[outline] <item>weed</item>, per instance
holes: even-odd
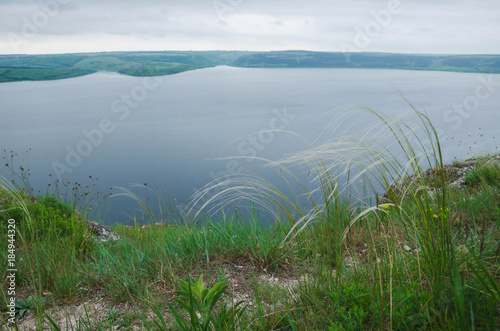
[[[196,283],[190,275],[187,282],[179,280],[181,289],[176,293],[181,297],[175,300],[184,310],[188,317],[183,316],[184,314],[176,310],[172,304],[168,303],[168,305],[175,318],[177,325],[181,330],[234,330],[238,323],[238,321],[245,312],[245,308],[240,301],[229,308],[225,302],[218,309],[218,313],[213,312],[217,303],[227,288],[227,279],[222,280],[210,288],[204,288],[203,281],[203,275],[200,275],[199,279]],[[163,317],[159,316],[163,322]],[[160,322],[156,324],[160,327]]]
[[[500,167],[495,163],[491,163],[489,164],[480,162],[475,168],[468,170],[465,174],[465,181],[467,185],[472,186],[477,186],[481,184],[491,185],[500,188]]]
[[[15,312],[16,320],[20,320],[27,313],[34,311],[37,307],[37,305],[43,308],[43,305],[46,303],[46,299],[42,297],[41,300],[38,300],[32,296],[30,296],[25,300],[18,298],[15,302]]]

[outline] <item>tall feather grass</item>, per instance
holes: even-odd
[[[290,244],[308,246],[307,250],[326,257],[335,270],[334,277],[326,276],[336,282],[352,278],[352,271],[345,267],[345,259],[349,249],[348,241],[356,242],[356,233],[351,234],[352,230],[365,232],[370,242],[367,249],[379,263],[375,263],[372,274],[361,268],[362,278],[372,283],[377,291],[372,299],[378,301],[382,310],[378,322],[380,328],[392,328],[396,306],[394,288],[410,279],[418,282],[421,291],[429,291],[432,295],[426,303],[429,309],[442,310],[441,304],[450,298],[448,293],[454,293],[455,299],[453,307],[462,329],[469,327],[472,310],[467,313],[464,301],[464,286],[456,253],[456,246],[450,224],[449,205],[442,150],[437,131],[426,114],[412,107],[412,111],[398,116],[390,116],[369,108],[360,109],[361,114],[374,118],[375,124],[359,133],[344,134],[320,145],[275,161],[259,159],[268,167],[275,168],[284,176],[288,176],[287,182],[304,190],[294,197],[288,196],[267,180],[253,175],[228,176],[223,180],[213,182],[193,196],[191,208],[200,205],[195,216],[216,212],[236,201],[245,200],[272,213],[277,223],[291,228],[282,242]],[[478,263],[473,269],[476,277],[496,295],[496,286],[492,285],[493,276],[486,271],[479,258],[471,258]],[[346,132],[343,125],[355,116],[352,112],[341,115],[327,130],[334,136],[336,131]],[[309,183],[301,182],[291,169],[299,167],[312,176]],[[412,243],[415,255],[404,254],[401,242]],[[310,202],[305,209],[297,196],[304,196]],[[427,169],[432,169],[435,175],[429,177]],[[318,273],[325,279],[325,268]],[[379,192],[387,192],[383,198]]]

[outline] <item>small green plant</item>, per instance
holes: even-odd
[[[217,283],[211,288],[204,288],[203,283],[203,275],[200,275],[199,279],[196,283],[190,275],[187,281],[179,280],[181,290],[176,292],[180,297],[175,300],[188,314],[187,318],[181,313],[174,308],[172,304],[167,303],[174,316],[178,327],[182,330],[235,330],[238,319],[245,313],[246,307],[241,306],[242,302],[236,303],[233,307],[228,309],[227,304],[222,304],[219,309],[219,313],[215,315],[214,310],[218,301],[221,297],[223,293],[228,287],[226,284],[228,280],[224,279]]]
[[[477,186],[482,183],[493,186],[500,187],[500,167],[494,163],[484,162],[484,161],[479,163],[477,167],[469,170],[465,173],[465,182],[470,186]]]
[[[107,328],[111,329],[117,325],[118,323],[119,317],[124,314],[123,313],[111,308],[107,310],[107,316],[102,319],[99,323],[99,327],[103,328]]]
[[[16,320],[19,320],[24,317],[25,314],[30,312],[36,309],[37,303],[36,299],[31,296],[30,296],[25,300],[18,298],[15,302],[15,312]],[[45,298],[42,298],[40,302],[42,306],[45,304],[46,300]]]
[[[74,233],[75,227],[80,220],[78,216],[68,204],[48,195],[27,197],[22,201],[8,201],[3,207],[7,212],[1,219],[13,218],[20,221],[19,227],[26,226],[28,216],[26,210],[32,219],[36,219],[36,229],[39,235],[44,235],[51,230],[55,230],[58,235],[66,236]]]
[[[479,169],[478,168],[474,168],[469,170],[465,173],[465,180],[466,184],[470,186],[474,186],[478,185],[481,181],[481,174]]]

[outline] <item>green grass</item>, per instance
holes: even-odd
[[[489,186],[500,188],[500,170],[499,163],[500,165],[500,160],[496,159],[490,159],[486,158],[479,158],[477,167],[470,170],[466,173],[465,178],[466,183],[470,186],[480,186],[481,184],[485,184]]]
[[[139,327],[148,330],[164,329],[313,330],[493,330],[500,325],[499,255],[500,251],[500,172],[494,156],[477,157],[475,169],[466,174],[467,185],[464,189],[448,186],[450,174],[445,171],[437,134],[425,114],[411,111],[406,118],[392,118],[370,110],[365,111],[379,121],[370,131],[380,140],[367,139],[355,134],[267,164],[278,169],[291,183],[298,180],[288,167],[298,165],[310,172],[315,190],[300,192],[312,202],[306,209],[299,198],[287,197],[269,183],[256,177],[237,177],[213,184],[218,193],[204,203],[200,213],[187,213],[203,219],[201,223],[178,222],[176,213],[164,211],[159,215],[144,207],[152,225],[127,227],[118,224],[114,229],[121,237],[119,241],[95,244],[80,214],[89,208],[90,201],[69,195],[68,203],[54,198],[54,194],[35,196],[23,180],[25,174],[17,177],[18,187],[3,183],[0,189],[0,220],[4,228],[9,218],[16,219],[16,251],[18,299],[46,303],[29,307],[24,315],[35,317],[36,325],[64,323],[51,315],[51,307],[63,303],[91,305],[92,299],[101,298],[110,306],[107,312],[95,318],[89,306],[73,329],[82,330]],[[225,205],[235,198],[248,199],[258,208],[272,212],[277,221],[272,225],[262,225],[257,212],[245,218],[240,215],[210,217],[208,211]],[[7,232],[0,233],[0,279],[6,280],[7,247]],[[385,201],[371,190],[378,185],[390,192]],[[420,141],[432,140],[431,149],[418,154]],[[402,191],[390,190],[390,185],[403,179],[407,184]],[[4,281],[0,298],[0,306],[6,308],[7,288]],[[393,145],[382,142],[390,136]],[[241,302],[233,309],[231,302]],[[128,195],[141,204],[140,198]],[[210,186],[197,197],[210,191]]]

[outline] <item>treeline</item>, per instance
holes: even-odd
[[[444,71],[488,73],[500,73],[500,55],[432,55],[410,54],[380,53],[348,53],[296,51],[257,52],[227,51],[167,51],[163,52],[121,52],[99,53],[43,55],[0,55],[0,82],[5,82],[31,80],[48,80],[75,77],[102,71],[111,71],[133,76],[154,76],[174,74],[185,71],[222,65],[227,65],[239,67],[292,67],[315,68],[375,68]]]
[[[302,67],[325,68],[374,68],[397,69],[422,70],[468,72],[491,73],[500,73],[500,55],[432,55],[410,54],[380,53],[340,53],[318,52],[296,51],[281,51],[277,52],[272,52],[252,54],[241,56],[235,61],[234,65],[242,67]]]

